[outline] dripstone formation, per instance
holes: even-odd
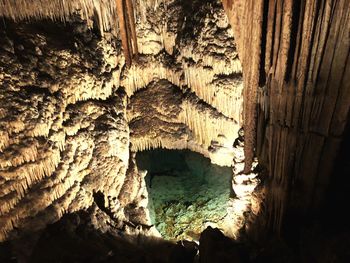
[[[56,222],[64,215],[89,208],[95,203],[98,195],[101,204],[116,221],[127,226],[150,225],[147,213],[147,194],[144,190],[142,173],[138,172],[132,153],[150,148],[187,149],[201,153],[217,164],[231,166],[234,156],[233,143],[242,124],[242,72],[232,32],[221,4],[215,1],[203,3],[196,1],[189,6],[194,13],[191,17],[187,16],[188,8],[181,0],[159,3],[136,1],[136,27],[140,55],[130,68],[126,67],[119,40],[111,33],[97,31],[88,27],[93,21],[83,21],[78,12],[65,23],[55,23],[48,20],[43,24],[39,22],[15,23],[7,19],[1,29],[0,69],[1,97],[0,115],[1,119],[0,163],[1,175],[0,210],[1,240],[18,237],[43,228],[48,224]]]
[[[272,0],[22,0],[1,0],[0,8],[0,262],[109,262],[226,262],[232,259],[241,262],[349,262],[349,222],[343,214],[348,205],[350,130],[349,114],[350,104],[350,2],[345,0],[276,1]],[[213,221],[195,218],[196,231],[188,230],[177,233],[172,241],[164,241],[152,220],[147,169],[141,170],[136,157],[140,151],[159,149],[195,152],[205,157],[208,172],[212,163],[229,169],[228,189],[222,189],[225,211],[216,208],[202,213],[221,215]],[[183,199],[181,219],[187,218],[186,209],[205,206],[192,205]],[[170,201],[163,218],[178,216]],[[215,179],[203,172],[201,187]],[[204,186],[195,194],[210,200]]]

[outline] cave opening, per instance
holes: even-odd
[[[201,233],[208,226],[216,227],[223,230],[225,222],[229,200],[232,195],[231,189],[232,171],[232,167],[222,167],[211,163],[209,159],[198,153],[187,150],[173,150],[157,149],[139,152],[136,156],[138,169],[148,171],[145,178],[149,197],[148,207],[152,223],[166,240],[182,240],[184,239],[198,241]]]

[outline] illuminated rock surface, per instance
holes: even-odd
[[[348,205],[349,163],[349,123],[349,50],[350,2],[345,0],[278,1],[212,0],[145,0],[123,1],[126,5],[133,2],[135,10],[117,10],[116,5],[122,1],[62,0],[5,0],[0,2],[0,262],[97,262],[221,262],[348,262],[348,221],[340,214]],[[153,177],[137,165],[135,158],[137,152],[158,148],[186,151],[189,157],[184,168]],[[126,47],[132,43],[115,22],[135,16],[139,55],[132,58],[132,65],[128,68]],[[199,259],[197,244],[183,241],[176,244],[161,240],[159,230],[167,238],[201,240]],[[226,235],[238,241],[229,240],[217,230],[209,228],[199,237],[200,232],[208,225],[219,226]],[[237,135],[242,126],[245,131],[245,143]]]
[[[131,156],[135,152],[152,148],[187,149],[201,153],[217,164],[231,166],[233,161],[233,144],[241,124],[242,84],[241,66],[239,62],[233,37],[228,21],[219,2],[208,2],[203,5],[196,1],[192,4],[198,14],[187,20],[179,14],[188,12],[178,1],[166,3],[136,2],[136,13],[146,10],[137,22],[140,50],[139,61],[129,69],[124,67],[124,59],[119,42],[108,32],[101,38],[77,15],[63,24],[48,21],[45,26],[39,23],[14,23],[6,20],[7,25],[1,27],[0,68],[1,91],[0,120],[1,133],[0,142],[0,161],[0,239],[15,238],[35,230],[39,230],[61,218],[64,214],[86,209],[97,202],[128,232],[135,232],[137,227],[150,225],[147,208],[147,193],[143,179],[144,174],[139,173]],[[192,33],[201,39],[200,46],[190,37]],[[181,32],[175,30],[181,23],[185,28]],[[170,9],[173,15],[163,19]],[[204,51],[205,57],[200,59]],[[204,15],[210,10],[209,16]]]

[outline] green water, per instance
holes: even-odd
[[[149,206],[152,222],[156,227],[165,239],[175,240],[184,239],[184,238],[197,240],[201,232],[209,225],[219,226],[226,214],[227,205],[230,195],[232,172],[231,167],[221,167],[210,163],[210,160],[197,153],[185,150],[181,151],[157,149],[138,153],[136,157],[139,169],[148,171],[146,180],[149,196]]]

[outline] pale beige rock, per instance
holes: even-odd
[[[83,21],[92,6],[88,6],[84,14],[67,20],[67,26],[60,23],[47,23],[47,29],[38,28],[31,24],[11,23],[15,35],[8,34],[5,28],[0,30],[0,102],[0,240],[4,240],[42,229],[47,225],[60,219],[64,214],[86,209],[96,204],[129,233],[142,233],[160,235],[151,227],[147,208],[148,196],[144,179],[145,173],[138,171],[131,153],[151,148],[188,149],[201,153],[220,165],[231,165],[234,157],[233,144],[242,122],[242,70],[237,54],[232,32],[219,2],[203,5],[195,12],[202,13],[213,10],[207,17],[197,16],[194,22],[197,41],[189,39],[180,29],[187,23],[183,16],[184,8],[176,1],[161,2],[150,1],[136,1],[136,14],[140,16],[136,25],[140,55],[139,60],[127,69],[120,45],[110,33],[104,32],[102,39],[89,29],[91,21]],[[105,13],[114,5],[103,5],[97,15],[100,30],[110,26]],[[32,16],[24,11],[17,18]],[[47,10],[37,10],[48,15]],[[7,15],[11,16],[12,4]],[[104,199],[99,205],[97,198]]]

